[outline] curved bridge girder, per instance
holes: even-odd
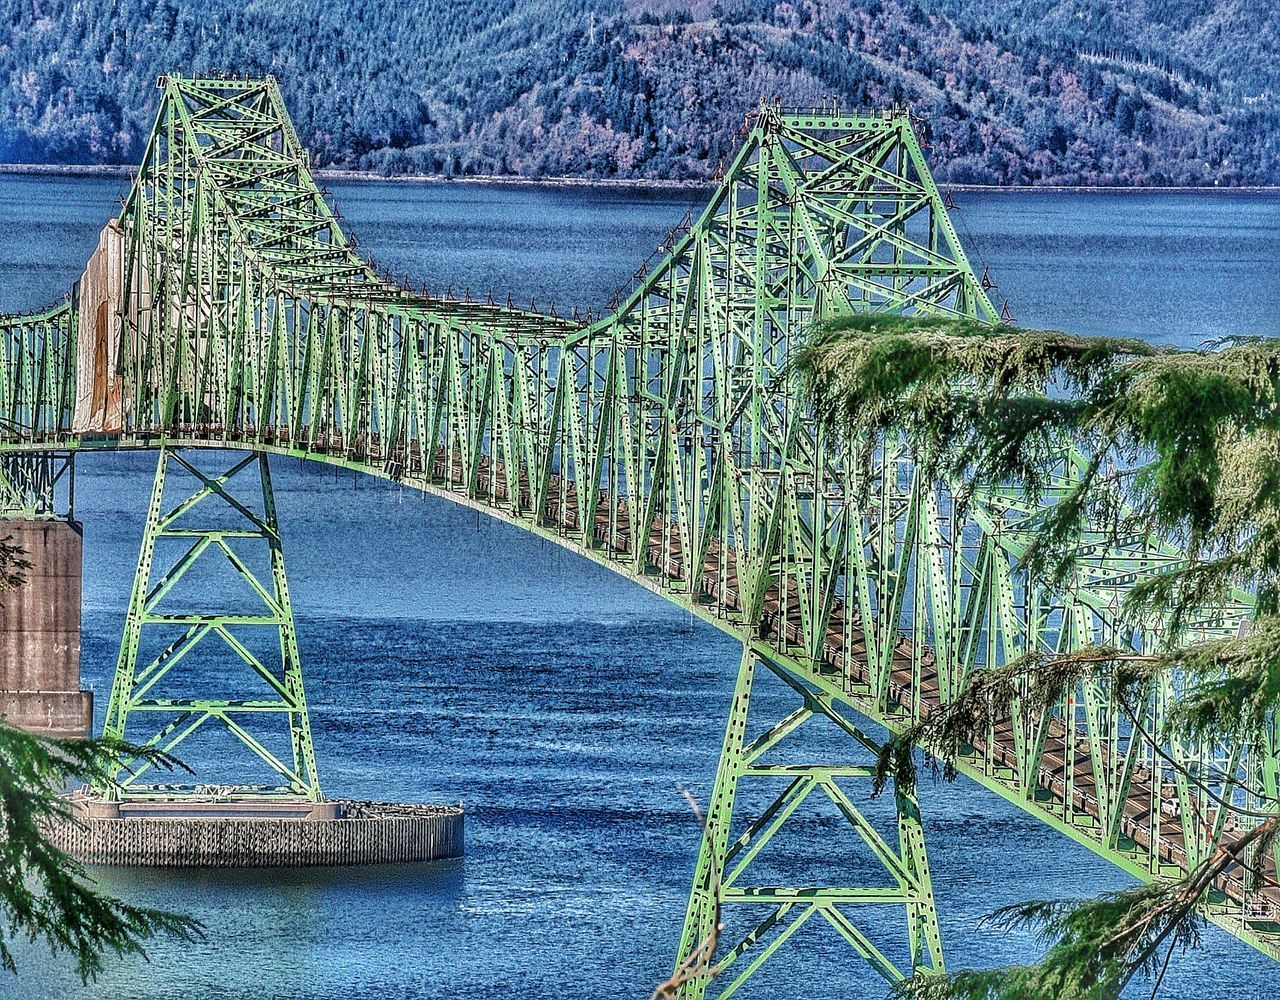
[[[895,731],[956,696],[972,672],[1035,649],[1066,650],[1097,641],[1146,645],[1150,634],[1118,618],[1118,600],[1135,580],[1180,556],[1156,538],[1113,549],[1084,537],[1075,582],[1063,591],[1017,572],[1029,508],[1016,490],[983,489],[961,515],[945,485],[921,481],[909,457],[883,448],[873,483],[856,482],[846,453],[816,430],[786,376],[787,345],[820,318],[847,312],[903,311],[997,319],[958,241],[906,115],[760,108],[747,122],[743,146],[702,214],[674,231],[608,315],[589,324],[477,302],[420,295],[383,277],[359,257],[313,178],[273,81],[161,79],[161,109],[136,181],[68,301],[39,314],[0,319],[0,450],[26,451],[177,446],[253,449],[337,463],[460,501],[570,547],[696,612],[822,696]],[[961,763],[965,773],[1141,879],[1166,876],[1202,858],[1232,825],[1254,822],[1220,804],[1262,809],[1280,793],[1275,739],[1266,746],[1153,746],[1164,698],[1126,714],[1103,685],[1087,684],[1042,717],[1011,705],[1011,721]],[[1280,957],[1280,895],[1230,878],[1211,906],[1214,920],[1268,954]],[[1235,634],[1251,611],[1244,594],[1202,613],[1202,635]],[[1059,471],[1064,489],[1076,472],[1070,456]],[[1264,883],[1275,878],[1275,856],[1266,859]]]

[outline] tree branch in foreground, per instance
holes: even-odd
[[[158,750],[105,740],[46,740],[0,724],[0,922],[0,966],[13,974],[18,970],[10,945],[17,938],[45,942],[55,956],[66,952],[74,958],[79,976],[86,983],[102,973],[104,954],[146,956],[144,944],[162,933],[190,941],[202,935],[202,925],[192,918],[133,905],[97,892],[83,866],[51,843],[48,834],[51,824],[77,821],[63,792],[74,783],[101,784],[109,781],[116,766],[131,758],[170,768],[178,762]]]
[[[1159,991],[1172,954],[1199,945],[1205,920],[1198,908],[1216,879],[1230,868],[1268,851],[1280,828],[1280,817],[1273,817],[1230,841],[1222,842],[1212,856],[1177,882],[1159,882],[1085,900],[1028,901],[997,910],[985,919],[1003,930],[1032,930],[1050,946],[1042,959],[1033,964],[991,970],[963,971],[948,975],[918,974],[895,987],[894,996],[914,1000],[1118,1000],[1126,986],[1141,972],[1153,978],[1153,997]]]

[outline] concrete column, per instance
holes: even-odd
[[[22,547],[32,567],[22,572],[26,580],[16,588],[0,592],[0,719],[35,734],[59,737],[83,737],[91,733],[93,716],[92,693],[80,689],[82,550],[82,525],[77,521],[58,520],[0,519],[0,539],[10,535],[11,543]]]

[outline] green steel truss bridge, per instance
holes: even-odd
[[[158,449],[158,467],[105,730],[178,750],[191,733],[221,728],[277,782],[233,792],[321,798],[266,456],[294,455],[394,480],[509,522],[610,568],[741,639],[743,652],[678,952],[679,963],[715,947],[716,977],[695,961],[681,996],[731,995],[806,924],[826,929],[890,980],[944,964],[920,811],[911,795],[891,794],[896,830],[868,819],[869,753],[891,732],[953,699],[973,672],[1034,649],[1062,651],[1100,640],[1145,647],[1159,630],[1121,622],[1117,606],[1136,579],[1180,558],[1158,538],[1135,538],[1118,549],[1084,536],[1074,585],[1061,591],[1018,571],[1030,507],[1016,489],[987,488],[958,516],[946,485],[922,480],[907,455],[882,448],[873,483],[855,483],[847,454],[817,431],[787,375],[788,346],[819,318],[850,312],[900,311],[999,320],[963,251],[906,114],[761,108],[747,120],[745,141],[702,214],[675,230],[612,311],[586,322],[483,302],[418,294],[381,275],[356,253],[315,182],[274,80],[161,78],[159,115],[131,190],[67,300],[40,313],[0,318],[0,442],[9,510],[41,514],[75,453],[95,449]],[[1124,712],[1104,683],[1085,683],[1044,715],[1020,705],[960,762],[965,774],[1143,881],[1175,875],[1200,859],[1280,794],[1275,738],[1265,747],[1154,744],[1168,691]],[[883,875],[821,885],[757,877],[766,844],[787,856],[796,810],[812,797],[833,805]],[[1211,919],[1255,947],[1280,958],[1280,900],[1271,856],[1260,888],[1228,875],[1211,897]],[[254,612],[171,610],[190,569],[209,558],[225,561],[262,601]],[[239,698],[200,689],[199,650],[211,645],[239,656],[261,683]],[[847,734],[847,755],[823,765],[787,753],[796,732],[821,722]],[[1202,613],[1201,634],[1237,634],[1251,613],[1246,595]],[[753,687],[768,675],[795,695],[785,714],[751,712]],[[115,795],[186,794],[143,771],[123,775]],[[211,473],[205,448],[249,454]],[[244,636],[266,632],[279,656],[269,663]],[[744,816],[747,789],[767,789],[768,808]],[[1064,489],[1080,465],[1068,455],[1055,471]],[[290,734],[280,746],[259,733],[268,721]],[[252,503],[234,490],[234,475],[251,482]],[[186,687],[160,695],[186,669]]]

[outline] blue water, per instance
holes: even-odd
[[[568,553],[449,503],[330,470],[280,461],[273,464],[324,785],[328,794],[466,803],[468,855],[461,863],[386,870],[264,873],[103,873],[105,887],[133,899],[194,914],[207,924],[207,937],[193,946],[157,941],[150,960],[114,962],[100,982],[82,991],[67,964],[24,948],[19,978],[0,978],[0,992],[22,997],[441,997],[646,996],[669,967],[698,843],[698,824],[681,791],[706,800],[739,654],[734,642],[648,593]],[[1280,196],[1251,194],[968,193],[960,196],[959,227],[974,259],[987,265],[1019,322],[1091,332],[1135,333],[1187,345],[1235,331],[1280,334],[1280,291],[1273,272],[1280,255]],[[380,263],[420,284],[585,307],[601,304],[697,198],[689,194],[345,182],[334,189],[351,227]],[[971,782],[925,788],[923,807],[944,938],[952,967],[989,965],[1034,957],[1031,937],[978,926],[992,907],[1030,897],[1082,895],[1127,884],[1124,875]],[[123,187],[117,181],[0,177],[0,310],[31,308],[56,297],[77,274]],[[85,680],[105,703],[154,460],[150,455],[97,455],[79,463],[76,513],[85,522]],[[746,997],[882,997],[882,985],[831,932],[813,923],[773,958]],[[1215,930],[1203,951],[1175,958],[1166,996],[1254,1000],[1280,991],[1280,968]],[[823,813],[804,818],[791,857],[760,859],[810,878],[853,878],[870,869],[856,841]],[[867,914],[874,935],[888,943],[890,922]],[[781,705],[780,694],[764,687],[761,706]],[[882,825],[886,804],[868,808]]]

